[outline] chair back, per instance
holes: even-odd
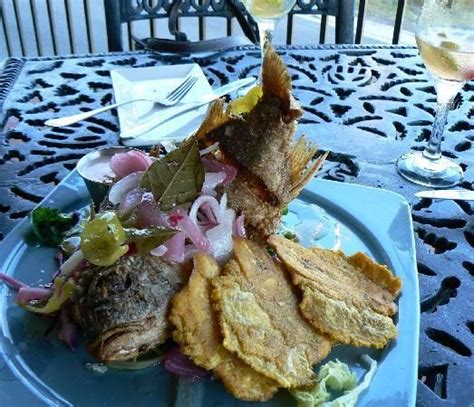
[[[241,1],[236,0],[104,0],[105,8],[109,51],[123,51],[121,24],[135,21],[168,18],[168,31],[173,35],[178,46],[176,50],[182,50],[178,43],[184,44],[189,43],[186,34],[179,30],[180,17],[197,17],[199,22],[199,40],[203,42],[205,31],[204,17],[221,17],[226,19],[227,37],[232,35],[232,18],[237,19],[247,39],[254,43],[258,43],[258,31],[254,21],[247,12]],[[336,16],[336,43],[353,43],[354,35],[354,0],[298,0],[288,17],[287,44],[291,43],[294,14],[322,14],[321,31],[326,30],[326,16]],[[156,40],[160,46],[165,45],[166,50],[172,50],[174,44],[169,40]],[[154,25],[150,22],[150,29],[151,37],[154,37]],[[320,34],[320,42],[324,42],[324,34]],[[145,44],[142,40],[138,44]]]
[[[291,44],[292,31],[293,25],[293,16],[298,14],[309,15],[313,15],[318,14],[322,16],[320,30],[320,43],[325,43],[325,35],[328,16],[334,16],[336,21],[335,28],[335,42],[339,44],[345,43],[350,44],[354,43],[355,0],[297,0],[294,8],[290,12],[288,17],[287,34],[287,44]]]

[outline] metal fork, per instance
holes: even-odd
[[[110,105],[82,113],[65,117],[47,120],[44,125],[55,127],[60,127],[69,125],[80,121],[113,108],[140,101],[150,101],[162,106],[169,107],[178,103],[191,89],[197,81],[197,77],[193,75],[188,75],[183,81],[183,82],[163,98],[140,98]]]

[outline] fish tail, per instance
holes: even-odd
[[[275,51],[269,43],[266,48],[262,68],[262,79],[263,95],[273,95],[289,106],[291,102],[291,95],[292,87],[291,78],[285,65],[282,59]]]
[[[282,110],[285,116],[283,119],[286,123],[297,119],[302,116],[303,112],[294,98],[292,94],[292,84],[291,77],[285,64],[280,56],[275,51],[270,44],[266,49],[262,66],[262,84],[263,98],[268,97],[276,97],[280,101]]]

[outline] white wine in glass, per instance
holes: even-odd
[[[258,25],[262,57],[264,52],[266,43],[271,43],[276,24],[280,18],[288,14],[290,10],[294,7],[296,0],[242,0],[245,6],[250,15],[254,18]]]
[[[416,34],[416,40],[422,58],[426,66],[433,76],[437,93],[437,104],[436,115],[428,145],[423,152],[415,152],[406,154],[398,159],[397,168],[401,175],[411,181],[421,185],[437,188],[451,187],[462,181],[463,173],[461,166],[441,155],[441,143],[448,114],[454,98],[461,89],[465,82],[474,79],[474,0],[425,0],[418,22]]]

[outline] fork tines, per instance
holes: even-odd
[[[170,101],[173,101],[181,99],[194,85],[197,81],[199,79],[195,76],[190,75],[192,76],[187,77],[179,86],[167,95],[166,99]]]

